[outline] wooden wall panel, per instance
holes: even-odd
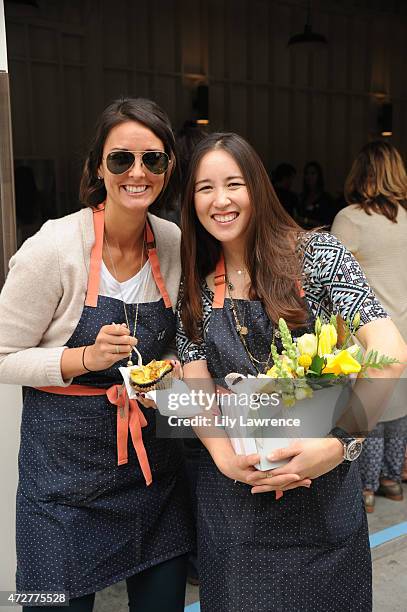
[[[150,69],[152,62],[151,54],[153,50],[152,48],[155,43],[152,39],[152,34],[149,27],[151,17],[150,14],[151,10],[150,3],[146,2],[137,2],[131,1],[127,3],[127,10],[125,19],[127,23],[127,28],[128,60],[130,66],[137,70]],[[109,9],[105,12],[109,15]]]
[[[211,122],[210,126],[212,131],[223,131],[226,129],[225,114],[225,89],[223,83],[213,82],[210,86],[210,112]]]
[[[327,189],[331,191],[337,191],[341,190],[350,162],[348,150],[349,130],[351,127],[348,120],[348,98],[344,95],[335,95],[331,98],[331,127],[329,132],[330,148],[329,147],[330,155],[325,165],[326,173],[326,181]]]
[[[286,86],[291,84],[292,76],[292,55],[287,48],[287,43],[292,33],[290,22],[291,20],[291,7],[281,4],[276,4],[270,12],[270,31],[272,50],[272,70],[270,75],[271,81],[277,85]]]
[[[250,4],[252,9],[249,14],[248,33],[248,38],[250,42],[248,46],[248,77],[256,81],[267,81],[270,77],[270,48],[271,44],[270,19],[269,11],[270,9],[270,4],[264,0],[256,0]]]
[[[248,15],[248,5],[247,0],[226,0],[226,5],[225,20],[223,26],[227,30],[226,41],[227,45],[226,50],[226,63],[229,75],[232,80],[246,80],[248,75],[247,57],[248,53],[247,48],[250,43],[247,36]]]
[[[31,93],[29,89],[29,82],[27,76],[27,67],[24,62],[15,60],[9,60],[10,90],[11,107],[13,112],[12,123],[14,157],[20,158],[32,155],[33,153],[31,146],[31,122],[33,118],[30,109],[30,101]]]
[[[330,67],[328,78],[330,88],[338,90],[348,90],[348,70],[351,59],[349,51],[348,40],[348,35],[350,23],[350,18],[345,15],[330,14],[329,18],[330,26],[327,35],[329,39],[329,47],[328,51],[329,55]]]
[[[281,89],[275,91],[273,98],[273,113],[271,117],[271,122],[273,126],[273,130],[274,138],[272,138],[273,144],[271,148],[271,154],[269,158],[269,164],[274,168],[280,161],[289,162],[292,158],[292,150],[290,137],[292,116],[291,107],[291,101],[292,93],[287,90]]]
[[[327,132],[328,120],[328,96],[325,94],[313,94],[310,99],[310,110],[309,114],[310,118],[309,129],[309,138],[307,150],[308,159],[322,160],[326,161],[329,144],[329,137]]]
[[[57,65],[39,64],[32,65],[32,77],[33,83],[41,83],[41,87],[35,88],[33,92],[33,119],[32,124],[33,140],[36,144],[36,149],[37,155],[41,158],[46,158],[60,155],[60,143],[61,131],[63,128],[63,118],[60,113],[60,104],[63,93],[60,88],[58,69]]]
[[[350,38],[349,51],[349,69],[350,74],[349,85],[349,89],[355,92],[362,92],[367,90],[369,84],[368,79],[369,75],[367,69],[368,65],[368,25],[367,20],[353,19],[350,24],[350,30],[349,34]]]
[[[208,0],[207,7],[208,23],[210,24],[207,42],[208,51],[209,75],[215,79],[222,79],[226,76],[225,59],[225,48],[229,33],[224,27],[225,21],[225,0]]]
[[[308,160],[308,144],[310,132],[309,131],[309,115],[310,95],[299,91],[293,94],[292,105],[292,118],[290,122],[290,143],[291,153],[290,158],[296,167],[299,168]],[[292,145],[295,141],[295,146]]]
[[[153,80],[152,97],[157,103],[163,107],[171,118],[176,117],[177,99],[177,86],[176,79],[170,76],[160,76],[156,75]]]
[[[104,103],[107,104],[111,101],[118,98],[127,96],[129,94],[128,81],[128,72],[125,70],[120,70],[106,69],[104,72]]]
[[[282,161],[294,162],[301,176],[304,163],[311,157],[319,160],[326,169],[328,190],[339,191],[356,150],[370,138],[377,136],[377,100],[392,100],[394,108],[394,142],[407,154],[407,81],[404,77],[407,48],[407,11],[399,0],[377,0],[375,7],[366,0],[323,1],[314,3],[313,29],[327,36],[329,45],[324,51],[312,53],[286,48],[290,36],[303,30],[305,19],[305,3],[299,0],[158,0],[151,3],[137,0],[42,0],[40,13],[32,7],[10,4],[6,7],[15,154],[21,157],[57,157],[59,169],[74,163],[82,142],[90,136],[96,116],[107,102],[122,95],[146,96],[154,99],[166,109],[176,129],[192,116],[192,99],[198,82],[209,82],[210,129],[236,131],[248,137],[270,168]],[[64,182],[57,190],[74,200],[77,186],[72,184],[74,171],[69,169],[66,174],[61,169],[57,179]]]
[[[254,87],[252,93],[253,98],[249,120],[249,127],[247,137],[256,149],[266,166],[269,166],[270,150],[270,143],[269,139],[270,127],[269,98],[269,88],[262,86]]]
[[[57,33],[55,30],[48,28],[30,27],[29,32],[29,52],[32,57],[38,60],[46,60],[57,61],[58,57],[57,40]]]
[[[111,11],[112,3],[105,0],[103,6],[103,50],[103,61],[108,66],[127,67],[129,59],[129,48],[127,36],[128,19],[127,8],[127,0],[114,0],[114,10]]]
[[[357,155],[359,151],[366,141],[366,102],[364,97],[362,96],[357,97],[353,96],[350,101],[349,118],[349,122],[347,132],[349,140],[348,155],[348,159],[351,160]]]
[[[176,0],[167,0],[164,2],[154,2],[150,4],[151,18],[150,22],[152,41],[151,49],[152,53],[152,67],[159,72],[174,71],[180,70],[179,59],[176,52],[179,41],[176,30],[175,15],[176,17]]]
[[[230,92],[229,107],[225,117],[225,123],[228,130],[235,131],[244,137],[248,135],[248,105],[249,89],[243,84],[232,84],[230,87]]]

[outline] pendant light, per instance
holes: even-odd
[[[291,48],[300,44],[304,49],[306,45],[308,48],[322,48],[327,44],[327,40],[325,36],[321,34],[312,31],[311,18],[311,0],[308,0],[307,7],[307,16],[306,23],[304,27],[304,32],[297,34],[293,35],[289,40],[287,46]]]

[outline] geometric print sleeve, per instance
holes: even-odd
[[[354,257],[338,239],[328,232],[312,233],[310,238],[303,248],[303,287],[311,310],[315,317],[322,315],[340,314],[345,321],[348,317],[352,321],[358,311],[361,315],[361,326],[377,318],[385,318],[389,316],[375,295],[366,278],[358,262]]]
[[[202,289],[202,295],[203,317],[201,324],[202,334],[202,341],[198,343],[191,342],[186,335],[182,322],[180,314],[180,305],[178,302],[177,315],[177,323],[176,342],[179,359],[183,365],[190,362],[200,360],[206,360],[206,351],[205,340],[204,340],[209,323],[212,310],[213,295],[205,283],[204,282]]]

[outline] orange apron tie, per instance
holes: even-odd
[[[117,441],[118,465],[122,465],[128,463],[128,433],[129,429],[136,454],[147,485],[152,484],[152,475],[146,451],[143,442],[141,429],[147,425],[147,421],[136,400],[129,398],[124,384],[120,385],[114,385],[108,389],[81,385],[73,384],[67,387],[50,386],[37,388],[38,390],[49,393],[60,395],[83,396],[97,396],[106,394],[108,399],[111,404],[117,406]]]
[[[117,437],[118,465],[122,465],[128,463],[128,433],[129,429],[136,454],[147,485],[152,484],[152,477],[151,470],[142,437],[142,433],[141,429],[147,425],[147,421],[136,400],[129,398],[124,384],[120,385],[114,385],[107,390],[107,396],[110,402],[117,406]]]

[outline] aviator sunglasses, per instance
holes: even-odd
[[[140,155],[142,164],[151,172],[158,175],[165,173],[169,165],[172,161],[166,153],[161,151],[111,151],[106,158],[106,164],[108,169],[112,174],[119,175],[128,171],[135,164],[136,155]]]

